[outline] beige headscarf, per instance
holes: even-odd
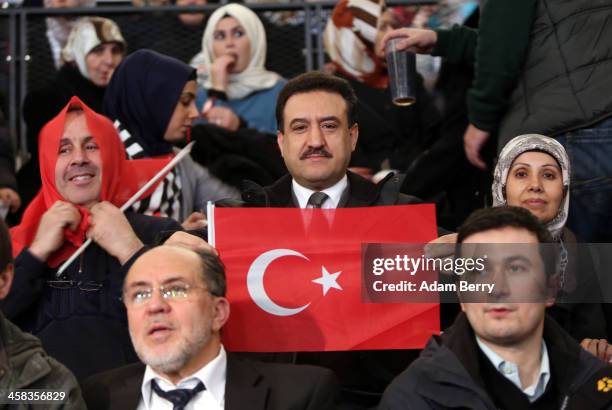
[[[127,45],[117,25],[111,20],[100,17],[83,17],[78,20],[70,33],[66,46],[62,49],[62,57],[65,62],[75,62],[80,72],[84,77],[89,79],[89,76],[85,60],[90,51],[97,46],[103,43],[114,42],[121,44],[125,50]]]
[[[244,29],[250,42],[250,61],[247,67],[240,73],[230,74],[228,87],[226,93],[229,99],[241,99],[256,91],[272,88],[281,78],[278,74],[265,69],[265,61],[267,45],[265,31],[262,23],[254,12],[242,5],[233,3],[219,8],[210,16],[202,40],[202,51],[191,61],[198,69],[198,83],[206,89],[212,88],[212,81],[209,73],[214,57],[212,45],[214,31],[219,21],[226,16],[234,17]]]

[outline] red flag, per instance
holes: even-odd
[[[261,352],[358,350],[422,348],[431,335],[439,333],[439,305],[397,303],[381,304],[363,303],[361,291],[361,249],[363,243],[425,243],[436,237],[435,209],[433,205],[412,205],[326,210],[279,208],[216,208],[214,212],[215,244],[226,267],[231,316],[223,331],[224,343],[230,350]]]

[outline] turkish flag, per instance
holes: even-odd
[[[439,333],[439,305],[435,303],[398,303],[378,304],[362,302],[362,243],[426,243],[436,237],[435,209],[432,204],[379,207],[334,209],[250,208],[215,208],[213,225],[215,245],[226,268],[229,300],[231,304],[230,318],[223,330],[224,344],[232,351],[268,352],[362,350],[423,348],[430,335]]]

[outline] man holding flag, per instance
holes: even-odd
[[[214,240],[230,276],[235,275],[236,284],[230,284],[230,297],[236,313],[229,322],[224,336],[231,349],[242,351],[302,352],[286,354],[285,359],[295,362],[322,365],[335,370],[342,386],[343,404],[353,409],[375,405],[386,384],[411,358],[406,351],[384,352],[365,352],[369,350],[423,347],[426,335],[439,331],[438,306],[376,305],[362,303],[360,283],[361,242],[403,242],[426,243],[436,236],[434,209],[428,205],[420,205],[413,210],[386,208],[365,212],[361,209],[333,212],[337,208],[351,208],[420,203],[419,199],[398,193],[401,179],[393,174],[375,184],[348,170],[351,154],[355,148],[359,132],[356,116],[357,99],[351,86],[343,79],[318,72],[312,72],[298,76],[287,83],[277,99],[278,146],[290,173],[266,188],[250,182],[242,193],[242,207],[304,208],[320,208],[324,211],[304,211],[296,224],[293,211],[287,209],[253,210],[242,218],[235,210],[215,209]],[[319,353],[333,350],[352,352]]]
[[[126,161],[122,144],[111,122],[93,111],[74,96],[67,106],[43,128],[39,136],[42,189],[25,211],[22,223],[11,230],[16,272],[12,291],[0,305],[5,315],[23,329],[39,337],[46,351],[69,368],[78,378],[138,360],[130,343],[124,308],[120,300],[122,281],[133,260],[161,233],[181,229],[177,222],[136,214],[123,214],[118,208],[164,167],[169,160],[150,160]],[[58,277],[56,268],[77,250],[87,236],[95,242]]]

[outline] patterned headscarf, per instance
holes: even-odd
[[[327,24],[323,37],[325,49],[331,60],[339,71],[351,78],[376,88],[386,88],[388,84],[388,75],[382,60],[375,55],[374,47],[380,19],[385,11],[386,7],[384,0],[340,0],[334,9],[333,13]]]
[[[212,89],[212,81],[209,71],[214,60],[213,45],[213,35],[219,21],[228,16],[235,18],[245,30],[246,35],[250,42],[250,60],[248,65],[242,72],[230,74],[228,87],[226,93],[229,99],[241,99],[257,91],[268,89],[276,85],[282,79],[278,74],[265,69],[265,62],[267,45],[266,34],[262,22],[253,11],[242,5],[233,3],[216,9],[209,19],[202,38],[202,51],[192,60],[192,64],[198,68],[198,83],[206,89]]]
[[[117,25],[114,21],[101,17],[84,17],[79,19],[68,37],[68,41],[62,52],[62,58],[67,62],[75,62],[82,76],[89,79],[89,74],[85,60],[88,54],[96,47],[103,43],[120,43],[124,51],[127,49],[127,45]]]
[[[500,153],[498,161],[494,171],[494,179],[492,187],[493,202],[493,206],[503,206],[507,205],[506,191],[506,184],[510,168],[517,157],[526,152],[531,151],[543,152],[552,156],[560,166],[562,175],[562,182],[564,190],[564,195],[558,211],[554,218],[545,225],[555,240],[559,240],[561,235],[562,230],[566,223],[568,215],[569,207],[570,165],[569,158],[564,148],[559,142],[552,138],[536,134],[527,134],[525,135],[517,136],[506,144]]]

